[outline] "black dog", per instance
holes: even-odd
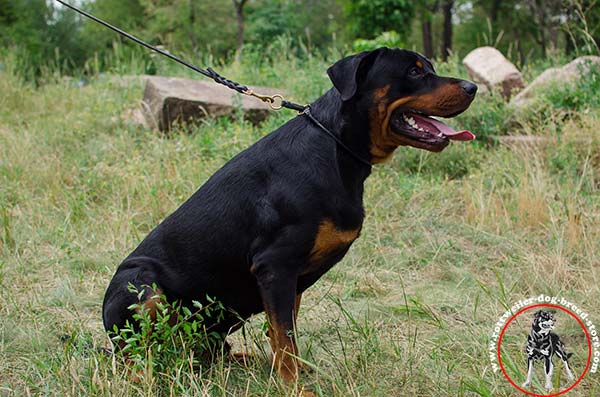
[[[429,116],[452,117],[466,110],[474,98],[477,86],[467,81],[437,76],[430,62],[418,53],[404,50],[383,48],[343,58],[327,70],[334,86],[311,105],[311,114],[344,144],[339,144],[305,115],[299,115],[237,155],[212,176],[196,193],[152,231],[118,268],[106,292],[103,308],[103,321],[106,329],[121,328],[132,315],[128,307],[139,299],[128,291],[128,282],[147,292],[142,298],[152,311],[148,286],[155,283],[168,300],[179,300],[184,306],[210,295],[237,314],[226,317],[218,326],[218,331],[226,334],[240,328],[240,321],[264,310],[267,315],[275,368],[284,380],[291,381],[298,375],[297,349],[293,331],[302,293],[345,256],[350,246],[359,235],[363,221],[363,183],[371,172],[371,165],[388,160],[400,144],[439,152],[449,144],[449,139],[468,140],[475,138],[469,131],[456,131]]]
[[[553,313],[539,310],[535,313],[531,331],[527,339],[526,351],[528,358],[528,371],[526,380],[522,386],[527,387],[531,382],[534,362],[543,359],[546,377],[545,389],[552,389],[552,384],[551,379],[554,367],[552,360],[553,356],[557,355],[563,362],[568,379],[573,380],[574,376],[569,366],[568,360],[574,353],[566,353],[564,345],[557,334],[551,332],[554,328],[556,320]]]

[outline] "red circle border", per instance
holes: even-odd
[[[549,303],[541,303],[524,307],[510,317],[502,329],[497,344],[497,357],[499,365],[505,378],[518,390],[530,396],[537,397],[556,397],[566,393],[573,389],[573,388],[579,384],[589,369],[592,356],[592,346],[591,339],[586,327],[576,314],[562,306]],[[502,363],[500,351],[501,343],[505,332],[509,324],[521,313],[527,310],[537,307],[552,307],[564,311],[577,321],[584,331],[588,345],[588,357],[585,369],[576,381],[568,388],[553,394],[538,394],[525,390],[515,383],[508,375]]]

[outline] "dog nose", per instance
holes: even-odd
[[[478,88],[477,85],[472,83],[468,81],[461,81],[459,84],[464,91],[470,96],[474,96],[477,91]]]

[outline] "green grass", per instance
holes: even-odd
[[[390,163],[376,167],[366,184],[365,200],[367,216],[361,236],[344,260],[305,294],[298,323],[300,354],[316,371],[302,376],[302,382],[322,396],[511,396],[517,394],[501,375],[491,372],[487,346],[495,321],[513,301],[540,294],[561,295],[587,309],[600,327],[600,257],[600,149],[598,108],[578,113],[578,117],[549,117],[543,124],[526,120],[518,122],[519,130],[505,130],[510,113],[499,100],[479,97],[471,110],[455,122],[482,136],[521,132],[547,136],[550,143],[533,147],[458,143],[438,155],[401,147]],[[258,128],[242,120],[209,120],[187,133],[177,133],[169,138],[124,122],[120,115],[141,98],[142,84],[119,85],[106,78],[95,78],[82,89],[50,72],[38,88],[17,78],[8,59],[0,76],[0,337],[0,395],[149,395],[274,396],[294,394],[275,378],[268,363],[268,342],[262,331],[265,317],[258,316],[232,338],[236,351],[245,347],[256,354],[246,367],[221,358],[210,366],[179,365],[165,372],[147,371],[142,382],[134,383],[122,363],[100,351],[109,343],[101,325],[101,298],[117,265],[159,221],[169,214],[229,158],[294,115],[288,111],[274,114]],[[329,63],[316,56],[301,59],[283,55],[269,61],[225,66],[224,75],[247,83],[280,86],[299,102],[313,99],[329,86],[324,70]],[[600,395],[599,375],[588,375],[569,396]],[[456,63],[438,69],[464,75]],[[572,362],[576,375],[582,370],[582,361]]]

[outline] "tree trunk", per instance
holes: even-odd
[[[570,56],[572,55],[574,51],[574,47],[573,43],[572,38],[568,31],[565,30],[564,32],[565,46],[565,51],[566,55]]]
[[[247,1],[248,0],[232,0],[233,2],[236,13],[237,25],[237,47],[235,57],[236,62],[240,62],[244,41],[244,18],[243,9]]]
[[[196,15],[195,0],[189,0],[189,22],[188,35],[192,44],[192,45],[194,52],[197,51],[197,39],[195,35],[195,31],[194,30],[196,22]]]
[[[422,15],[422,36],[424,52],[426,57],[431,59],[434,55],[433,51],[432,28],[431,20],[429,15]]]
[[[441,51],[442,60],[446,61],[452,49],[452,9],[454,4],[454,0],[446,0],[442,2],[442,10],[444,21],[442,42]]]
[[[501,0],[493,0],[492,3],[490,13],[490,20],[492,24],[496,23],[498,18],[500,6],[501,4]]]
[[[534,35],[534,39],[540,46],[542,57],[546,58],[546,48],[547,50],[546,38],[547,22],[546,18],[543,4],[538,4],[537,0],[533,0],[529,3],[533,18],[538,28],[539,35]]]

